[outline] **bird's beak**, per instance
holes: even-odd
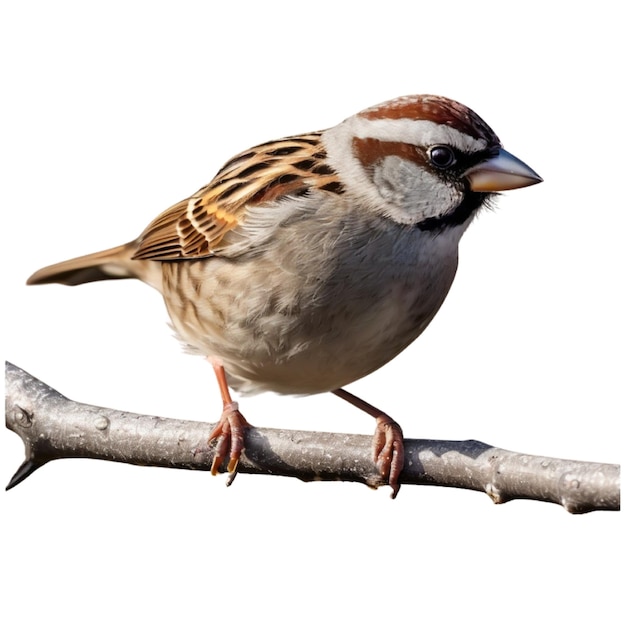
[[[543,180],[539,175],[523,162],[513,155],[501,148],[496,154],[488,159],[468,169],[464,175],[468,180],[472,191],[481,192],[493,192],[516,189],[536,184]]]

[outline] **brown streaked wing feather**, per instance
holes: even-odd
[[[318,132],[266,143],[238,155],[225,164],[212,181],[189,198],[174,205],[156,218],[146,229],[138,239],[138,248],[133,258],[165,261],[208,257],[216,253],[225,234],[245,221],[246,209],[251,204],[257,205],[274,201],[288,195],[299,195],[313,188],[332,193],[342,193],[343,189],[335,172],[326,164],[326,155]]]

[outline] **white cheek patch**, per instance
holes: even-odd
[[[446,184],[433,173],[422,168],[397,156],[388,156],[374,167],[373,180],[381,195],[388,204],[385,213],[399,223],[415,224],[429,218],[438,218],[454,210],[463,199],[462,191],[451,185]]]

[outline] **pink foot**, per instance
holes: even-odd
[[[216,438],[218,439],[214,457],[211,468],[211,474],[216,476],[223,461],[227,458],[229,459],[227,469],[228,473],[235,473],[241,454],[245,447],[245,432],[251,426],[238,409],[238,405],[235,401],[224,405],[224,410],[218,422],[209,435],[209,442]]]
[[[399,478],[404,466],[404,443],[402,429],[398,423],[380,410],[344,389],[340,388],[332,391],[333,393],[376,419],[376,428],[373,440],[374,461],[383,479],[387,481],[392,489],[392,498],[396,497],[400,488]]]
[[[376,417],[376,428],[373,440],[373,445],[374,459],[383,479],[387,480],[393,491],[391,497],[396,498],[400,488],[399,477],[404,465],[404,447],[403,434],[400,425],[391,418],[385,414],[381,414]]]

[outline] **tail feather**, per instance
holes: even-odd
[[[75,258],[42,268],[29,277],[26,284],[33,285],[56,283],[72,286],[85,283],[103,280],[133,278],[139,279],[159,289],[161,284],[159,263],[152,261],[133,260],[132,257],[136,249],[136,241],[127,244],[99,252]]]

